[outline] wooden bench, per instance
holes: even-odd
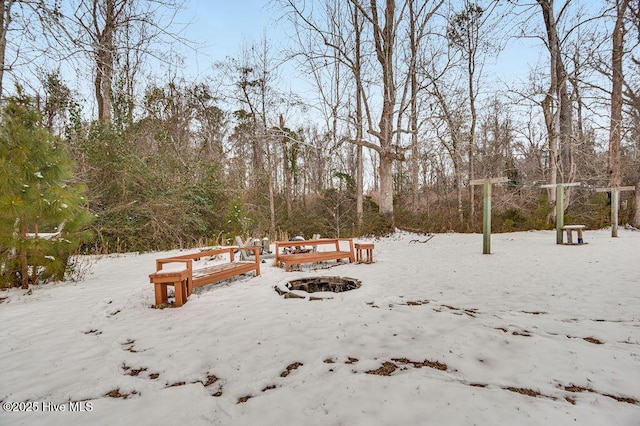
[[[233,277],[234,276],[254,271],[256,275],[260,275],[260,260],[259,247],[249,247],[244,250],[253,250],[255,258],[253,261],[235,261],[234,253],[239,247],[231,246],[189,254],[160,259],[156,259],[156,272],[149,275],[150,281],[155,287],[155,297],[156,307],[167,302],[167,285],[173,285],[175,295],[175,305],[179,307],[186,303],[188,296],[192,294],[194,288],[199,287]],[[214,257],[219,255],[229,255],[229,261],[208,266],[194,267],[194,263],[204,258]],[[176,263],[184,265],[178,269],[162,269],[167,265]]]
[[[286,271],[290,271],[292,265],[300,265],[304,263],[309,263],[333,260],[338,261],[342,259],[348,259],[351,264],[355,260],[353,240],[346,238],[335,238],[331,239],[318,239],[295,241],[280,241],[275,243],[276,247],[275,266],[285,266]],[[341,251],[340,242],[348,243],[350,249]],[[323,246],[330,246],[331,250],[322,252],[319,248]],[[294,251],[289,253],[283,253],[284,248],[285,249]],[[310,246],[312,249],[305,249]]]
[[[571,245],[578,244],[584,244],[583,235],[583,230],[587,227],[584,225],[566,225],[561,228],[566,232],[567,240],[567,244]],[[576,231],[577,235],[577,243],[573,243],[573,231]]]

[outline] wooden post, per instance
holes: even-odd
[[[483,198],[483,254],[490,254],[491,250],[491,205],[492,185],[496,183],[501,183],[508,182],[510,178],[502,177],[498,178],[479,179],[470,181],[470,185],[484,185]]]
[[[618,237],[618,224],[619,202],[619,193],[625,191],[634,191],[636,188],[633,186],[627,186],[623,187],[596,188],[596,192],[611,192],[611,237]]]
[[[564,216],[564,188],[567,187],[578,186],[582,183],[578,182],[572,183],[562,183],[541,185],[540,188],[554,188],[555,186],[556,192],[556,244],[563,244],[563,236]]]
[[[483,254],[490,254],[491,250],[490,249],[491,215],[491,204],[492,186],[489,180],[484,182],[483,199]]]

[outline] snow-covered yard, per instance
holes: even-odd
[[[259,277],[246,277],[199,289],[181,309],[151,309],[155,297],[147,275],[154,270],[154,260],[170,253],[133,254],[92,258],[93,265],[82,282],[40,286],[28,294],[18,288],[0,293],[0,392],[2,425],[111,425],[115,424],[170,425],[640,425],[640,232],[620,230],[620,238],[610,238],[610,230],[586,231],[586,246],[558,246],[553,230],[493,235],[491,255],[482,255],[482,234],[438,234],[427,243],[411,242],[425,237],[401,232],[375,241],[375,264],[346,264],[326,269],[286,273],[267,260]],[[282,298],[272,287],[291,279],[318,275],[336,275],[361,279],[362,287],[321,301]],[[38,412],[6,412],[30,408]]]

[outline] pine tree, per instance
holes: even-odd
[[[19,92],[17,96],[10,99],[2,113],[2,125],[0,129],[0,212],[0,286],[21,286],[26,289],[30,282],[34,284],[51,280],[62,280],[69,266],[69,258],[89,234],[82,231],[90,221],[90,216],[84,208],[83,186],[72,183],[73,166],[61,141],[50,134],[43,125],[42,118],[32,105],[30,99]]]

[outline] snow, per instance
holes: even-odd
[[[35,287],[31,292],[15,289],[0,293],[0,323],[3,329],[0,341],[0,400],[5,404],[27,402],[39,412],[0,412],[1,425],[109,425],[113,424],[252,425],[640,425],[640,233],[620,229],[618,238],[611,238],[609,230],[585,231],[586,246],[556,245],[553,230],[492,235],[492,255],[483,255],[481,234],[438,234],[427,243],[411,242],[425,237],[401,232],[383,239],[357,240],[375,242],[374,264],[346,264],[318,270],[305,266],[302,271],[286,273],[267,258],[260,277],[244,277],[198,289],[180,309],[151,309],[155,297],[147,275],[154,271],[155,260],[181,251],[82,258],[90,268],[83,280]],[[335,275],[361,279],[362,287],[325,300],[283,299],[273,288],[289,280],[319,275]],[[367,374],[391,363],[397,368],[388,376]],[[70,412],[69,401],[83,403],[84,412]],[[53,412],[51,406],[66,408],[66,412]]]

